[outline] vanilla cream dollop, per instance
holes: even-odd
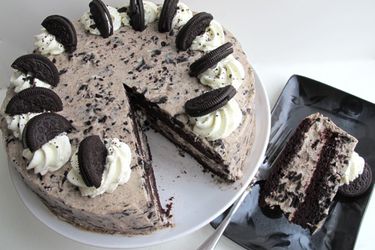
[[[172,21],[172,28],[177,29],[181,28],[183,26],[193,17],[193,13],[189,7],[186,4],[179,2],[177,6],[177,10],[175,15]]]
[[[69,182],[78,187],[79,187],[80,191],[83,196],[95,197],[102,194],[106,192],[112,193],[119,185],[122,185],[129,181],[131,174],[131,170],[130,166],[131,162],[131,151],[128,145],[122,142],[119,139],[115,138],[114,139],[110,139],[105,142],[108,153],[100,187],[98,188],[92,187],[88,187],[83,180],[79,170],[78,155],[78,150],[72,155],[71,162],[72,168],[68,174],[67,178]]]
[[[13,88],[16,93],[17,93],[23,90],[34,86],[35,87],[51,88],[51,85],[31,76],[30,74],[25,74],[17,70],[15,70],[12,74],[10,80],[10,87]]]
[[[207,138],[208,140],[212,141],[225,138],[229,136],[240,124],[242,120],[242,112],[236,100],[231,99],[226,105],[219,109],[207,115],[199,117],[193,117],[190,119],[193,126],[193,131],[197,134]]]
[[[152,23],[158,19],[160,15],[160,9],[155,3],[148,1],[143,1],[144,9],[145,21],[145,25]],[[128,16],[127,11],[120,12],[120,14],[122,19],[122,23],[126,26],[131,26],[130,23],[130,17]],[[129,5],[125,5],[127,6],[122,7],[126,10],[129,8]]]
[[[66,50],[65,49],[63,45],[57,41],[55,36],[47,32],[47,30],[43,28],[41,34],[35,36],[35,42],[34,44],[39,52],[43,55],[57,55],[62,53]]]
[[[241,86],[245,78],[245,71],[242,64],[237,60],[236,60],[232,54],[226,58],[218,63],[215,67],[207,70],[198,76],[201,83],[210,87],[214,89],[220,88],[229,85],[231,85],[237,89]]]
[[[353,153],[350,160],[349,159],[349,164],[346,171],[344,176],[341,181],[341,184],[348,184],[353,181],[360,175],[362,174],[364,169],[365,163],[364,159],[356,152],[353,152]]]
[[[197,50],[201,51],[206,52],[213,50],[225,43],[225,38],[224,31],[221,25],[221,24],[214,20],[213,19],[208,27],[207,27],[205,32],[201,35],[196,37],[193,41],[191,47],[192,50]]]
[[[66,133],[62,133],[43,145],[41,148],[32,153],[28,148],[23,151],[23,155],[29,162],[27,168],[28,170],[33,169],[35,174],[39,174],[44,175],[48,172],[52,172],[56,171],[66,164],[69,160],[71,156],[71,146],[70,141]]]
[[[32,118],[40,114],[41,113],[25,113],[27,114],[23,114],[11,116],[5,116],[8,127],[8,129],[12,131],[13,135],[17,138],[22,138],[22,134],[25,127],[28,121]]]
[[[92,34],[97,35],[101,35],[99,30],[97,28],[94,20],[91,15],[90,11],[86,11],[80,19],[80,21],[83,25],[86,31],[87,31]],[[118,30],[121,26],[121,16],[117,9],[113,7],[106,5],[112,20],[113,30],[114,31]]]

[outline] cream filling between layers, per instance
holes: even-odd
[[[315,122],[311,127],[308,132],[304,134],[303,143],[296,155],[288,165],[284,167],[281,176],[283,176],[279,181],[278,186],[284,186],[284,189],[281,191],[282,195],[276,190],[266,197],[265,202],[271,206],[279,206],[281,210],[288,214],[288,218],[293,218],[293,215],[296,210],[296,208],[292,206],[293,198],[298,196],[299,204],[303,203],[306,195],[305,190],[309,185],[319,159],[320,153],[326,141],[320,138],[321,133],[325,131],[326,127],[322,122]],[[299,175],[301,176],[298,182],[294,182],[288,179],[288,173],[295,172],[295,176]],[[312,146],[315,144],[317,145],[313,150]],[[286,195],[285,201],[281,201]],[[292,195],[288,195],[289,192]],[[278,196],[282,196],[279,199]],[[299,182],[300,185],[296,184]]]

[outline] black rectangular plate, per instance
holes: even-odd
[[[336,249],[340,250],[353,249],[364,213],[374,185],[363,195],[357,199],[345,200],[335,198],[330,214],[322,228],[318,232],[311,236],[309,232],[296,225],[289,223],[284,217],[272,219],[264,215],[258,206],[259,185],[255,185],[231,221],[224,234],[227,237],[247,249]],[[356,150],[372,168],[372,172],[375,173],[375,155],[373,151],[375,147],[375,105],[359,98],[314,80],[294,74],[289,80],[272,111],[271,142],[281,143],[277,139],[283,132],[295,129],[300,122],[308,115],[318,112],[329,117],[339,126],[354,136],[359,140]],[[220,224],[227,212],[225,212],[210,224],[215,228]]]

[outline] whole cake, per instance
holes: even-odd
[[[153,127],[191,155],[207,169],[229,184],[243,177],[244,161],[251,149],[255,129],[254,104],[254,83],[253,72],[238,41],[209,14],[192,12],[188,6],[175,0],[166,0],[162,5],[140,0],[131,0],[129,4],[115,7],[109,6],[98,0],[93,0],[78,22],[72,22],[63,16],[53,15],[42,21],[42,33],[36,36],[34,53],[18,57],[11,66],[14,70],[9,88],[1,110],[2,128],[9,160],[32,190],[38,195],[50,210],[63,220],[88,230],[109,233],[120,233],[130,235],[145,234],[173,225],[171,214],[163,208],[159,200],[152,165],[152,159],[146,136],[142,132],[141,116],[145,116]]]
[[[276,210],[280,210],[287,217],[290,222],[298,224],[314,233],[322,226],[329,213],[330,207],[336,194],[339,190],[340,186],[344,186],[354,184],[359,177],[366,177],[366,181],[361,180],[361,189],[356,191],[358,195],[367,189],[371,183],[371,177],[368,178],[368,167],[364,172],[365,161],[354,151],[358,140],[337,126],[328,118],[318,113],[305,118],[298,127],[276,160],[270,175],[266,181],[260,192],[260,206]]]

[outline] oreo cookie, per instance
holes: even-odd
[[[96,27],[100,32],[100,33],[103,38],[107,38],[113,34],[113,25],[111,16],[107,7],[101,0],[94,0],[89,3],[90,12],[95,23]]]
[[[232,43],[228,42],[213,50],[203,56],[192,64],[191,63],[189,75],[192,76],[196,77],[208,69],[215,66],[216,64],[228,56],[233,53]]]
[[[143,1],[141,0],[130,0],[129,8],[128,9],[128,13],[127,13],[130,19],[130,25],[132,26],[134,30],[138,31],[142,31],[145,29],[146,29],[145,21],[145,17]]]
[[[172,22],[175,15],[177,11],[177,7],[179,0],[165,0],[161,11],[158,25],[158,29],[160,33],[169,32],[172,28]]]
[[[228,86],[210,91],[190,100],[185,103],[185,110],[188,115],[192,117],[197,117],[206,115],[224,106],[233,97],[234,97],[237,91],[233,86],[229,85]]]
[[[213,16],[208,13],[202,12],[193,16],[181,29],[178,33],[176,39],[176,45],[178,50],[186,51],[191,45],[194,39],[198,36],[204,33],[206,29],[209,25],[212,20],[213,20]]]
[[[67,119],[62,116],[55,113],[44,113],[34,117],[27,123],[22,135],[24,146],[28,147],[33,153],[40,148],[46,143],[54,138],[58,135],[64,132],[70,132],[73,128],[71,124]]]
[[[51,15],[44,19],[41,25],[47,30],[49,34],[51,34],[55,36],[57,41],[63,45],[65,49],[68,53],[71,53],[75,51],[77,46],[77,38],[76,31],[72,23],[66,18],[62,16],[58,15]]]
[[[338,194],[343,197],[348,198],[352,198],[360,196],[364,194],[369,188],[372,184],[373,180],[371,167],[366,163],[362,174],[353,181],[351,183],[343,185],[339,188]]]
[[[99,136],[94,135],[85,138],[79,145],[78,154],[78,160],[80,172],[83,179],[85,183],[88,187],[92,187],[99,188],[101,184],[102,176],[105,167],[106,159],[108,153],[106,148]]]
[[[9,102],[6,107],[5,113],[12,115],[16,115],[23,114],[31,112],[32,113],[39,113],[45,111],[57,112],[62,110],[63,106],[62,102],[60,98],[56,93],[49,89],[38,87],[33,88],[29,88],[22,91],[18,93],[14,96],[12,98]]]
[[[11,67],[15,69],[20,71],[25,74],[29,73],[34,77],[49,84],[56,87],[59,82],[59,75],[58,71],[56,67],[47,57],[37,54],[28,54],[22,56],[18,58],[12,63]]]

